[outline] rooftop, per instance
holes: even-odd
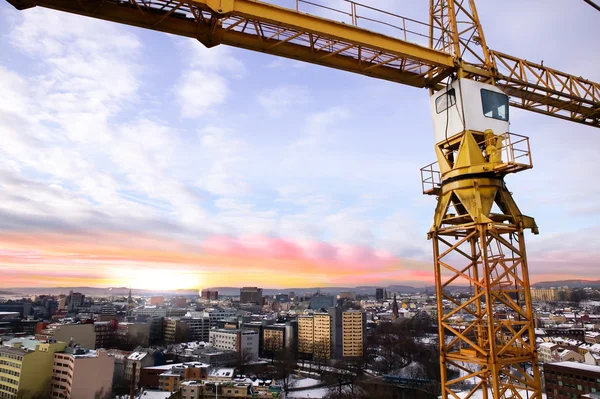
[[[137,361],[141,360],[149,353],[143,352],[133,352],[128,358],[128,360],[132,360]]]
[[[588,371],[593,372],[600,373],[600,366],[593,365],[589,364],[575,362],[569,361],[565,361],[561,362],[551,363],[551,365],[556,366],[575,369]]]
[[[0,347],[0,352],[4,353],[8,353],[18,355],[25,355],[29,353],[27,350],[17,348],[9,347]]]
[[[209,376],[212,377],[231,377],[233,378],[235,372],[234,368],[219,368],[217,369],[213,369],[209,372]]]
[[[23,349],[30,351],[34,351],[37,345],[44,342],[37,340],[33,339],[15,338],[11,339],[11,340],[4,342],[4,346],[11,347],[12,347],[16,344],[21,344]]]

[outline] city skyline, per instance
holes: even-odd
[[[20,14],[4,1],[0,7],[0,117],[0,274],[0,287],[53,286],[125,286],[134,288],[165,289],[255,285],[265,288],[376,285],[433,285],[431,244],[426,238],[435,206],[434,200],[421,195],[419,168],[435,160],[427,92],[324,68],[226,47],[207,49],[195,41],[36,8]],[[506,180],[523,213],[535,217],[542,234],[526,236],[532,282],[600,277],[599,258],[600,208],[594,200],[598,191],[594,160],[600,138],[593,128],[511,109],[512,129],[531,138],[534,169]],[[543,59],[546,65],[600,82],[599,54],[591,51],[600,32],[596,16],[586,4],[563,8],[560,1],[548,2],[543,18],[533,18],[535,6],[511,1],[499,11],[494,4],[477,4],[489,47],[531,60]],[[375,6],[424,20],[427,8],[379,0]],[[495,20],[513,20],[510,30]]]

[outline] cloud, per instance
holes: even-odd
[[[183,72],[178,82],[176,91],[178,100],[180,104],[182,116],[189,118],[197,118],[205,115],[210,112],[217,106],[223,104],[226,100],[229,93],[229,89],[227,81],[221,76],[215,73],[200,70],[188,70]]]
[[[224,104],[230,94],[229,77],[239,78],[245,75],[245,65],[232,55],[231,49],[221,46],[209,49],[194,41],[186,40],[178,42],[180,53],[186,64],[186,68],[181,73],[175,85],[174,89],[180,108],[182,116],[186,118],[197,119],[213,112],[220,105]]]
[[[282,115],[295,106],[306,104],[310,101],[309,91],[306,87],[294,85],[282,85],[271,89],[264,90],[258,95],[257,99],[258,103],[262,106],[269,115],[277,117]]]

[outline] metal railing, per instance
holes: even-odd
[[[438,162],[434,162],[420,169],[421,173],[422,186],[423,194],[429,194],[427,195],[437,194],[441,186],[441,172],[439,171]]]
[[[491,163],[494,170],[498,172],[507,173],[515,173],[522,170],[533,168],[530,146],[528,137],[513,133],[506,132],[502,134],[493,136],[478,143],[485,157],[487,162]],[[423,194],[432,195],[438,195],[441,185],[442,176],[439,168],[438,161],[421,168],[421,177]]]
[[[430,35],[430,24],[411,18],[406,17],[351,0],[338,0],[347,4],[347,8],[342,9],[317,3],[318,0],[295,0],[297,12],[306,12],[314,15],[329,14],[343,19],[340,22],[352,24],[354,26],[372,30],[395,37],[399,37],[406,41],[410,41],[428,46]],[[440,30],[436,25],[433,29]],[[401,36],[397,36],[399,32]]]

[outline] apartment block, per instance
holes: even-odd
[[[600,366],[599,366],[566,361],[562,362],[544,364],[544,380],[545,392],[548,399],[567,399],[580,398],[584,395],[594,394],[600,392]]]
[[[263,339],[263,350],[270,353],[286,349],[295,352],[297,349],[297,338],[298,332],[297,321],[296,320],[284,323],[277,323],[269,325],[264,325],[262,329]]]
[[[240,289],[240,303],[252,303],[260,305],[264,304],[263,303],[263,292],[261,288],[255,287],[244,287]]]
[[[311,355],[316,358],[327,359],[331,359],[331,347],[332,329],[331,316],[327,313],[314,313],[316,314],[298,317],[298,352],[305,355]]]
[[[341,322],[342,350],[342,358],[362,357],[364,353],[365,338],[366,330],[366,316],[364,312],[353,310],[350,310],[341,312],[342,324]]]
[[[259,333],[251,330],[229,329],[218,329],[216,330],[211,330],[209,334],[209,341],[216,349],[232,350],[242,354],[247,355],[250,359],[255,360],[258,358],[259,346]]]
[[[201,299],[206,300],[218,300],[218,291],[214,290],[203,289],[201,292]]]
[[[179,320],[188,326],[189,332],[189,338],[193,341],[197,341],[208,342],[209,338],[210,324],[210,317],[206,316],[194,318],[190,317],[184,317]]]
[[[153,366],[155,361],[153,354],[146,352],[134,352],[130,355],[129,355],[125,364],[125,381],[131,381],[133,374],[133,368],[135,363],[136,374],[135,377],[136,387],[140,380],[140,373],[143,368]]]
[[[71,399],[82,399],[93,398],[97,393],[110,394],[112,389],[112,385],[115,361],[114,357],[109,357],[108,352],[104,350],[90,350],[79,348],[67,347],[64,353],[55,353],[52,371],[52,397]]]
[[[166,344],[178,343],[183,342],[189,341],[190,335],[190,330],[188,325],[179,318],[165,318],[164,321],[164,340]]]
[[[55,353],[62,351],[66,348],[67,344],[64,342],[54,342],[50,343],[37,343],[34,350],[32,350],[22,343],[16,343],[11,347],[0,347],[0,398],[5,398],[14,399],[24,397],[27,395],[31,396],[47,394],[52,376],[52,371]]]
[[[557,301],[559,298],[559,292],[558,288],[552,287],[550,288],[531,288],[530,293],[531,291],[531,296],[532,300],[537,301]]]
[[[205,310],[204,315],[209,317],[209,323],[211,329],[217,327],[217,323],[219,320],[223,320],[231,318],[237,317],[237,310],[232,308],[212,308]]]

